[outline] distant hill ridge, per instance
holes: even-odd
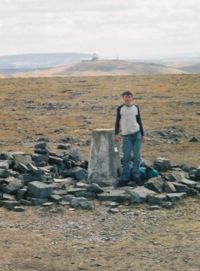
[[[197,65],[193,65],[183,66],[181,68],[182,70],[187,72],[190,73],[200,73],[200,64],[195,64]]]
[[[48,68],[62,65],[74,63],[81,61],[81,59],[86,58],[91,58],[93,54],[79,53],[48,53],[44,54],[43,53],[39,54],[28,54],[16,55],[0,56],[0,70],[18,70],[16,69],[26,70],[35,69]]]
[[[18,74],[15,76],[30,77],[41,77],[62,76],[74,76],[107,75],[133,75],[168,74],[177,74],[188,73],[178,69],[159,64],[149,63],[144,63],[122,60],[98,60],[96,61],[81,61],[81,62],[69,65],[65,65],[58,67],[47,69],[48,70],[30,72]]]
[[[135,75],[168,74],[197,73],[200,73],[200,57],[165,58],[157,59],[145,59],[131,60],[109,59],[94,59],[95,54],[87,53],[65,52],[63,53],[43,53],[0,56],[0,74],[1,78],[14,76],[15,77],[37,77],[62,76],[107,75]]]

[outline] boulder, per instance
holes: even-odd
[[[165,158],[161,157],[159,157],[155,159],[153,163],[153,167],[159,171],[164,172],[165,172],[171,168],[171,164],[169,160]]]
[[[27,163],[31,163],[33,162],[32,159],[31,155],[29,155],[25,153],[21,152],[14,152],[16,153],[12,153],[14,165],[14,168],[17,168],[20,162],[21,163],[25,165],[29,164]]]
[[[129,201],[131,197],[131,195],[124,191],[119,189],[115,189],[117,190],[108,190],[103,192],[105,193],[97,194],[97,198],[102,201],[109,201],[124,202]]]
[[[173,183],[171,182],[166,181],[164,184],[163,190],[165,191],[163,192],[169,193],[173,193],[177,192],[175,187]]]
[[[85,198],[83,197],[76,197],[72,199],[70,203],[70,205],[72,208],[79,209],[83,209],[90,210],[94,209],[94,207],[92,203]]]
[[[184,193],[168,193],[167,196],[170,201],[175,202],[185,198],[187,195],[187,194],[183,192]]]
[[[152,195],[153,194],[147,196],[147,201],[149,204],[153,204],[162,205],[163,202],[168,200],[168,198],[166,194],[154,194]]]
[[[84,169],[80,167],[74,167],[74,168],[67,170],[66,170],[62,172],[63,177],[71,177],[79,181],[87,181],[87,170]]]
[[[94,183],[93,183],[89,185],[87,189],[89,192],[98,193],[96,194],[100,193],[103,193],[104,191],[98,184]]]
[[[53,189],[53,185],[49,185],[38,181],[33,181],[35,182],[30,182],[28,185],[28,191],[27,191],[29,196],[35,198],[48,198],[52,193]]]
[[[141,203],[146,202],[147,196],[154,194],[155,194],[155,192],[143,186],[139,186],[135,188],[130,190],[129,191],[131,197],[130,198],[130,202],[133,203]]]
[[[0,168],[0,178],[6,178],[10,176],[10,171],[8,169]]]
[[[19,189],[23,187],[23,184],[21,180],[20,179],[12,178],[9,179],[8,177],[6,181],[7,183],[8,184],[4,186],[2,190],[3,190],[4,193],[12,194],[16,194],[16,193]]]
[[[156,192],[161,193],[163,190],[164,186],[164,182],[161,176],[157,176],[159,177],[155,177],[148,180],[148,181],[143,185],[147,188]]]

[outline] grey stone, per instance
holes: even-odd
[[[80,195],[80,193],[84,193],[87,192],[87,188],[76,188],[75,187],[67,189],[67,193],[70,194],[72,194],[76,196]]]
[[[173,183],[177,191],[178,192],[180,193],[184,192],[188,194],[186,195],[194,196],[192,195],[197,195],[198,191],[197,193],[198,189],[196,191],[196,186],[194,190],[194,188],[191,188],[184,184],[177,182],[175,182]]]
[[[7,160],[3,161],[0,161],[0,169],[7,169],[8,170],[12,162],[10,161],[12,160]]]
[[[164,186],[164,182],[161,176],[157,176],[159,177],[155,177],[148,180],[148,181],[143,185],[147,188],[156,192],[161,193],[163,190]]]
[[[19,177],[23,182],[25,185],[26,185],[31,182],[36,181],[45,181],[46,179],[44,175],[42,174],[24,174]]]
[[[83,182],[79,181],[81,182],[77,182],[76,185],[77,188],[84,188],[88,189],[89,187],[89,185],[87,183]]]
[[[82,159],[82,158],[81,154],[80,149],[76,148],[72,148],[69,152],[68,154],[72,157],[73,157],[73,160],[77,161],[81,161]]]
[[[16,170],[21,173],[28,173],[29,171],[29,167],[28,169],[27,165],[24,164],[19,162],[16,166],[15,164],[15,170]]]
[[[27,197],[28,202],[29,201],[34,205],[41,205],[49,200],[46,198],[39,198],[31,197]]]
[[[46,202],[41,205],[44,207],[50,207],[54,206],[54,203],[52,202]]]
[[[1,153],[0,154],[0,160],[8,160],[12,159],[12,154],[7,152],[3,152]]]
[[[27,167],[30,172],[34,174],[44,174],[45,170],[40,168],[39,168],[33,164],[31,163],[29,163],[28,165],[27,163]]]
[[[168,201],[163,201],[161,204],[162,207],[168,209],[170,209],[174,207],[174,202]]]
[[[58,144],[57,148],[60,149],[69,150],[71,148],[71,144],[66,144],[68,143],[64,144],[65,143],[61,144]]]
[[[173,202],[174,202],[184,199],[187,195],[187,194],[183,192],[184,193],[168,193],[167,195],[168,199],[172,201]]]
[[[177,192],[187,192],[188,188],[187,186],[181,183],[177,182],[173,182],[174,187],[176,188]]]
[[[19,202],[14,200],[7,200],[5,201],[0,201],[0,205],[8,209],[9,210],[13,210],[15,206],[18,206],[19,204]]]
[[[200,192],[200,183],[198,183],[195,188],[196,190]]]
[[[170,182],[176,181],[180,181],[185,178],[185,173],[183,172],[176,172],[174,171],[170,173],[166,176],[167,180],[172,181]]]
[[[18,178],[20,175],[20,173],[14,170],[10,169],[9,168],[10,177],[13,177]]]
[[[150,205],[149,207],[148,205],[148,210],[157,210],[161,209],[161,206],[157,205]]]
[[[58,195],[62,196],[67,194],[69,192],[65,189],[55,189],[53,192],[54,195]]]
[[[184,178],[185,179],[183,179],[180,181],[181,183],[186,185],[191,188],[195,188],[195,187],[197,184],[197,182]]]
[[[27,187],[24,187],[22,188],[18,190],[17,189],[16,198],[18,201],[22,199],[25,199],[27,195]]]
[[[129,191],[130,195],[131,195],[130,202],[133,203],[141,203],[146,202],[147,196],[150,195],[155,194],[155,192],[143,186],[139,186]]]
[[[110,208],[116,208],[120,205],[116,202],[110,202],[109,204]]]
[[[23,153],[17,152],[12,154],[14,163],[14,168],[17,168],[18,164],[21,163],[25,165],[29,164],[27,163],[31,163],[33,162],[32,159],[31,155],[30,155]]]
[[[37,154],[44,155],[48,155],[48,150],[46,149],[41,149],[37,148],[33,151]]]
[[[59,205],[64,206],[69,206],[70,204],[70,203],[66,201],[62,201],[62,199],[59,203]]]
[[[102,180],[109,182],[111,186],[113,182],[118,176],[119,166],[119,159],[120,161],[118,149],[117,151],[114,140],[114,130],[108,129],[98,129],[93,131],[92,135],[92,139],[90,151],[90,156],[88,168],[88,179],[92,184],[92,182],[97,183],[101,186],[103,186],[102,184]]]
[[[96,195],[94,192],[86,191],[81,191],[79,192],[78,192],[74,195],[77,197],[84,197],[89,199],[93,199],[97,196]]]
[[[82,209],[90,210],[94,209],[93,204],[85,198],[83,197],[76,197],[78,198],[73,198],[71,202],[70,201],[70,205],[72,208],[79,209],[79,208]]]
[[[21,180],[20,179],[16,179],[11,177],[10,179],[8,178],[6,179],[8,180],[6,180],[8,184],[3,187],[3,192],[6,193],[11,194],[15,194],[22,186],[23,188],[23,184]]]
[[[177,192],[175,187],[173,183],[171,182],[167,182],[167,180],[164,184],[164,190],[163,188],[164,192],[169,193],[173,193]]]
[[[52,193],[53,189],[53,185],[49,185],[38,181],[33,181],[35,182],[30,182],[28,185],[28,195],[34,198],[48,198]]]
[[[0,198],[1,199],[6,201],[6,200],[10,201],[14,201],[15,199],[16,198],[12,195],[5,193],[1,193]]]
[[[0,168],[0,178],[6,178],[10,176],[10,171],[6,169],[2,168]]]
[[[63,176],[66,177],[71,177],[79,181],[82,181],[87,180],[87,170],[84,169],[80,167],[75,167],[73,168],[68,170],[64,172],[63,171]]]
[[[108,201],[125,202],[130,200],[131,196],[131,195],[126,193],[126,192],[122,190],[116,189],[117,190],[104,191],[104,193],[98,194],[97,193],[97,198],[100,200],[104,201],[108,200]]]
[[[74,196],[70,195],[64,195],[66,196],[62,196],[62,201],[70,203],[72,200],[72,199],[76,198]]]
[[[24,212],[25,210],[26,209],[22,206],[16,206],[16,204],[12,210],[16,212]]]
[[[51,196],[50,194],[50,198],[49,196],[50,200],[51,200],[55,202],[58,202],[62,200],[62,197],[60,195],[52,194]]]
[[[165,158],[161,157],[159,157],[155,159],[153,163],[153,167],[159,171],[164,172],[165,172],[171,168],[171,164],[169,160]]]
[[[103,193],[104,191],[98,184],[94,183],[93,183],[89,185],[87,189],[88,189],[88,191],[95,193]]]
[[[115,214],[119,212],[119,209],[117,208],[109,208],[108,211],[110,213]]]
[[[50,155],[49,157],[49,161],[48,161],[50,164],[63,165],[63,159],[59,157]]]
[[[156,194],[152,195],[148,195],[147,198],[147,202],[151,204],[154,204],[161,205],[163,201],[167,201],[168,199],[167,195],[165,194]]]
[[[196,178],[200,180],[200,167],[198,167],[195,172],[195,176],[198,177]]]
[[[44,141],[40,141],[35,144],[35,149],[46,149],[47,145],[48,144]]]
[[[191,142],[199,142],[198,138],[194,136],[188,141]]]
[[[19,200],[19,203],[26,206],[32,206],[33,205],[32,202],[26,199],[23,199]]]
[[[32,154],[32,158],[34,162],[38,163],[45,162],[46,165],[46,161],[47,163],[49,159],[48,155],[36,154]]]

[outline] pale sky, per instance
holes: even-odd
[[[153,57],[181,55],[187,53],[200,53],[200,0],[0,0],[0,55],[34,53],[67,52],[97,53],[102,57],[137,58],[149,58]]]

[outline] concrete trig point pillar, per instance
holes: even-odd
[[[114,140],[114,129],[97,129],[92,131],[92,139],[90,153],[90,157],[88,169],[88,180],[91,182],[97,183],[100,185],[111,185],[114,180],[118,177],[120,170],[120,160],[119,153],[118,149]]]

